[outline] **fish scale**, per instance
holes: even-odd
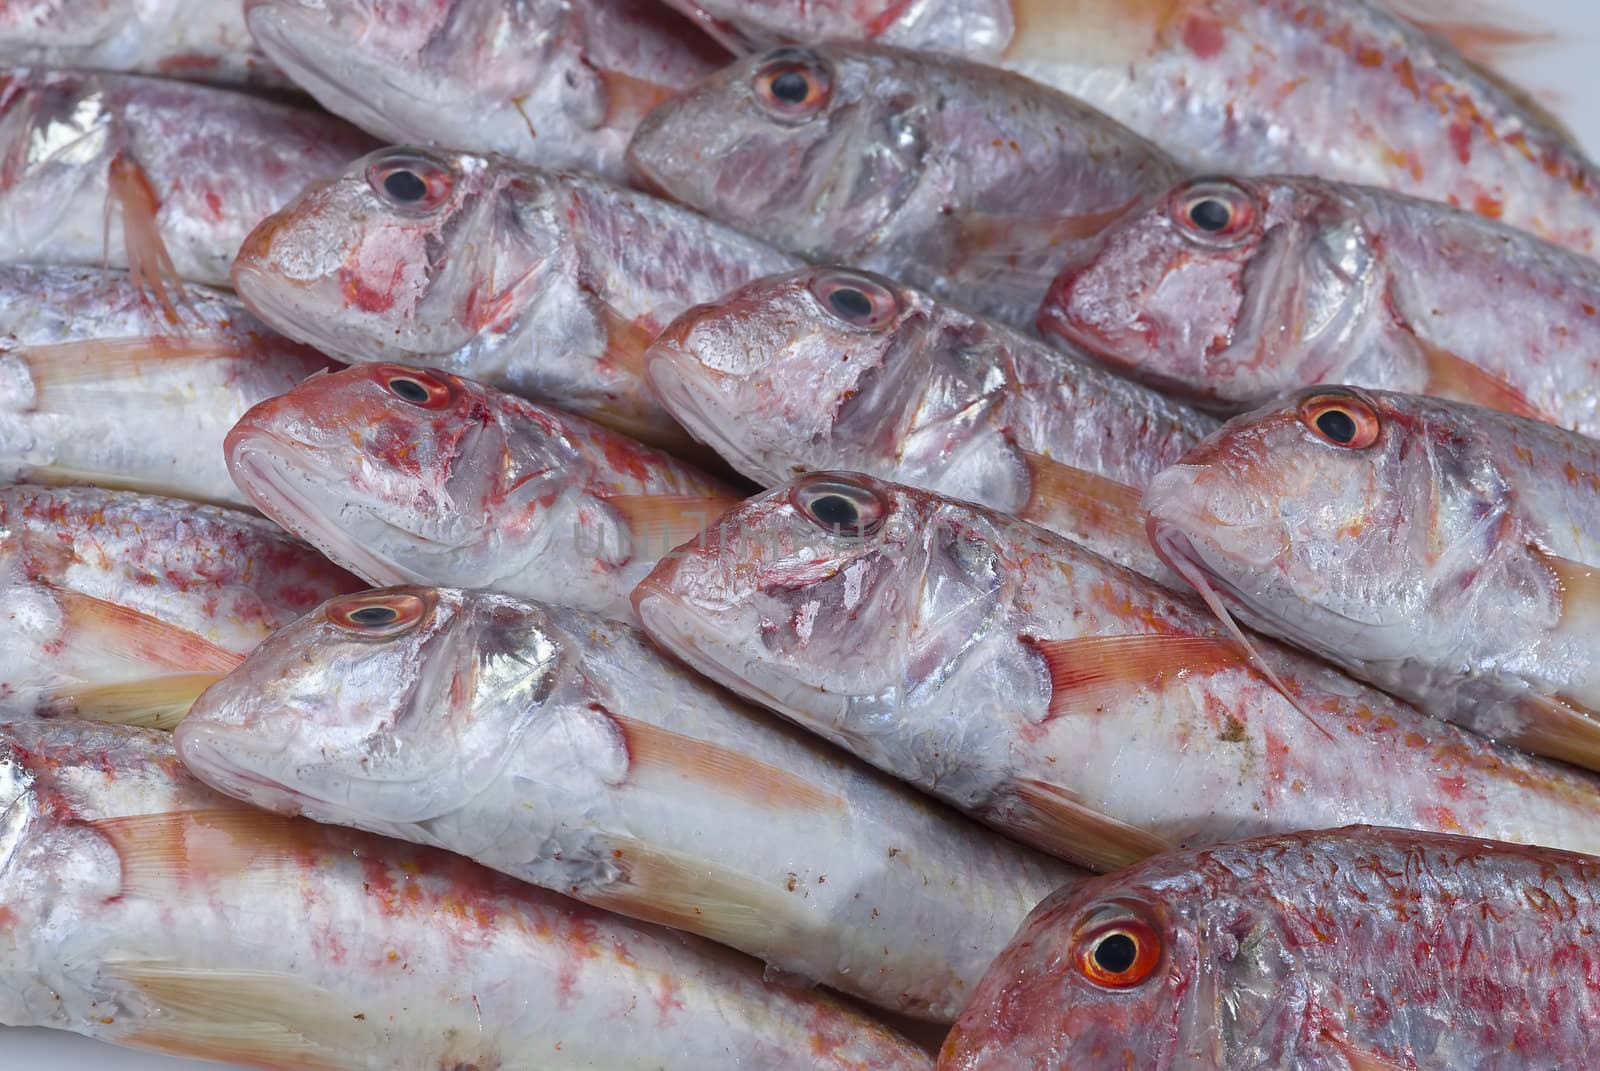
[[[178,749],[191,770],[224,792],[276,811],[292,811],[462,853],[523,880],[638,918],[697,932],[761,958],[783,975],[840,989],[886,1009],[938,1022],[953,1021],[985,969],[1033,905],[1079,872],[996,837],[807,736],[733,700],[654,651],[639,632],[580,612],[483,593],[403,587],[334,601],[276,636],[224,683],[209,690],[177,732]],[[396,621],[362,630],[361,609],[394,611]]]
[[[168,734],[60,720],[0,728],[0,923],[9,937],[0,951],[0,1022],[51,1027],[175,1055],[317,1071],[360,1071],[376,1064],[404,1071],[473,1067],[518,1071],[614,1068],[620,1071],[701,1071],[752,1067],[840,1071],[926,1071],[931,1060],[907,1041],[826,996],[766,984],[756,964],[681,934],[626,921],[434,851],[243,807],[207,789],[182,769]]]
[[[1403,1068],[1471,1068],[1495,1071],[1586,1066],[1600,1012],[1593,986],[1592,932],[1600,920],[1600,866],[1591,856],[1407,830],[1358,827],[1273,837],[1167,856],[1064,891],[1036,910],[958,1024],[941,1053],[940,1071],[999,1071],[1109,1066],[1212,1071],[1292,1067],[1306,1071],[1386,1071]],[[1150,952],[1124,971],[1098,973],[1091,959],[1112,932]]]
[[[1020,839],[1097,869],[1119,866],[1163,849],[1357,821],[1473,835],[1582,851],[1600,851],[1600,780],[1563,765],[1531,758],[1426,715],[1319,662],[1263,640],[1254,659],[1197,604],[1047,531],[990,511],[856,474],[810,475],[729,511],[707,540],[663,560],[633,594],[645,631],[700,672]]]

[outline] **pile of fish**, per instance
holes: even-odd
[[[0,27],[0,1023],[281,1071],[1127,1071],[1501,1071],[1587,1067],[1600,1025],[1600,437],[1600,173],[1530,95],[1492,72],[1497,50],[1538,36],[1472,21],[1431,0],[96,0],[7,0]]]

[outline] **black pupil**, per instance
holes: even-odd
[[[1093,956],[1097,966],[1110,974],[1122,974],[1132,967],[1137,957],[1137,946],[1135,941],[1126,934],[1114,933],[1103,939],[1094,949]]]
[[[407,170],[396,170],[387,175],[383,180],[384,190],[396,201],[406,203],[420,201],[426,196],[427,188],[425,181],[414,172]]]
[[[829,304],[834,311],[847,320],[864,320],[870,318],[873,312],[873,304],[870,298],[860,289],[844,287],[835,290],[827,296]]]
[[[348,616],[350,621],[362,626],[379,626],[391,623],[399,617],[398,612],[391,607],[380,605],[374,605],[361,608],[352,612]]]
[[[420,383],[412,379],[402,378],[397,378],[389,381],[389,388],[397,397],[414,404],[422,404],[427,402],[430,396],[429,391]]]
[[[818,522],[826,526],[840,528],[853,527],[860,522],[860,513],[856,505],[843,495],[832,493],[822,495],[813,500],[810,505],[811,512]]]
[[[1224,203],[1215,199],[1208,199],[1197,202],[1190,208],[1189,217],[1194,224],[1202,230],[1213,233],[1223,230],[1230,224],[1232,217],[1231,209]]]
[[[1355,438],[1357,431],[1356,423],[1347,412],[1337,409],[1329,409],[1317,416],[1315,421],[1318,429],[1329,439],[1336,443],[1345,444],[1350,443]]]
[[[805,102],[810,92],[810,84],[806,75],[801,71],[790,70],[776,76],[771,82],[770,89],[774,98],[784,103],[797,105]]]

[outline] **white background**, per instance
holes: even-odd
[[[1595,157],[1600,160],[1600,66],[1600,3],[1595,0],[1500,0],[1504,7],[1523,13],[1514,25],[1550,30],[1560,35],[1560,43],[1528,51],[1501,66],[1515,75],[1570,126]],[[0,1027],[0,1071],[174,1071],[205,1068],[213,1065],[114,1048],[79,1037],[40,1030],[19,1030]]]

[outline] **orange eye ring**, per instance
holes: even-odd
[[[446,164],[423,152],[408,149],[386,151],[373,158],[366,171],[366,178],[374,193],[390,207],[409,213],[425,213],[434,210],[450,198],[454,185],[454,174]]]
[[[900,300],[894,290],[879,280],[864,273],[846,270],[835,270],[818,274],[809,285],[810,292],[828,314],[848,326],[868,330],[880,330],[894,321],[901,312]]]
[[[756,71],[752,83],[756,99],[765,111],[783,122],[804,122],[822,112],[830,103],[833,84],[832,73],[825,61],[815,53],[805,49],[785,48],[773,51]]]
[[[1195,243],[1211,247],[1226,248],[1241,245],[1258,233],[1262,216],[1256,196],[1244,186],[1230,180],[1204,179],[1185,184],[1174,191],[1169,206],[1170,217],[1184,236]]]
[[[431,599],[421,594],[407,591],[377,591],[339,597],[327,603],[324,609],[325,619],[342,630],[362,638],[385,639],[405,633],[417,625],[426,615],[431,607]]]
[[[373,368],[373,377],[392,397],[412,405],[431,410],[445,409],[454,398],[455,388],[446,377],[429,371],[396,365],[380,365]]]
[[[1356,450],[1368,448],[1378,440],[1381,432],[1381,421],[1373,406],[1353,394],[1342,392],[1316,394],[1302,401],[1298,410],[1300,420],[1317,437],[1330,445]]]
[[[1094,927],[1079,937],[1076,958],[1081,973],[1092,983],[1103,988],[1118,990],[1132,988],[1143,983],[1154,973],[1162,957],[1162,943],[1159,935],[1152,926],[1137,917],[1125,916]]]
[[[876,533],[881,527],[889,512],[889,505],[874,488],[855,479],[836,475],[822,474],[797,481],[790,490],[790,500],[802,515],[822,529],[845,537],[863,537]]]

